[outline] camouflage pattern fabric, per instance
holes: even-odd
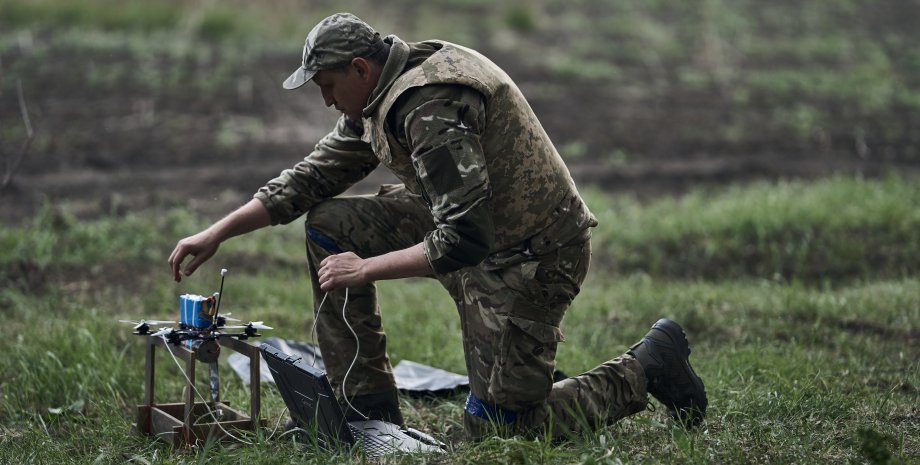
[[[550,434],[558,436],[617,419],[643,409],[646,403],[645,380],[640,364],[629,355],[613,359],[584,374],[553,384],[557,345],[564,340],[560,325],[566,309],[579,290],[590,262],[590,241],[580,238],[548,254],[500,268],[482,265],[436,276],[450,294],[458,308],[467,367],[472,391],[486,403],[519,413],[515,422],[505,426],[466,414],[465,428],[473,440],[492,434]],[[351,251],[365,258],[414,245],[434,225],[422,198],[407,192],[403,186],[385,186],[377,195],[337,198],[321,203],[309,211],[307,223],[307,246],[314,289],[319,289],[316,274],[320,260],[334,252]],[[385,392],[394,388],[392,369],[386,353],[386,339],[374,284],[349,289],[345,316],[360,339],[360,355],[347,380],[344,392],[349,396]],[[329,293],[317,318],[318,338],[332,382],[341,396],[343,377],[355,355],[355,339],[341,317],[346,292],[340,289]],[[324,296],[317,294],[314,305],[318,305]]]
[[[333,69],[347,65],[355,57],[367,57],[382,49],[383,45],[379,33],[351,13],[338,13],[324,19],[319,23],[308,33],[302,53],[302,65],[282,84],[285,89],[296,89],[309,81],[318,70]]]
[[[534,253],[553,250],[598,223],[579,196],[567,168],[521,92],[507,74],[478,52],[448,42],[430,41],[422,43],[436,50],[428,59],[398,76],[388,87],[383,96],[372,96],[373,102],[365,111],[363,140],[370,143],[376,156],[413,192],[431,197],[449,197],[432,203],[432,213],[438,225],[452,214],[455,205],[469,205],[473,198],[483,198],[485,189],[490,199],[495,233],[489,252],[507,251],[529,240]],[[422,143],[407,148],[397,142],[388,118],[406,91],[414,88],[440,84],[452,84],[470,87],[484,96],[487,112],[482,117],[481,136],[473,147],[461,140],[442,148]],[[443,185],[427,173],[430,158],[450,154],[462,172],[475,167],[464,164],[462,154],[479,149],[489,176],[478,184]],[[390,53],[409,46],[392,34],[385,39],[392,44]],[[437,132],[455,130],[459,118],[443,121]]]
[[[590,431],[644,410],[647,404],[646,381],[641,367],[636,359],[627,354],[610,360],[583,374],[554,383],[546,399],[527,409],[516,413],[515,422],[506,424],[497,419],[482,419],[464,411],[464,429],[469,439],[480,440],[492,436],[508,437],[520,435],[527,437],[573,438],[583,431]]]
[[[315,205],[323,200],[340,194],[372,172],[380,164],[368,144],[364,143],[346,118],[342,115],[332,131],[321,139],[310,154],[294,166],[281,172],[279,176],[269,181],[254,194],[254,198],[260,200],[270,215],[272,225],[287,224],[302,216]]]
[[[467,413],[464,426],[474,440],[489,434],[561,434],[617,419],[644,408],[646,402],[645,379],[640,364],[630,356],[618,357],[576,378],[553,384],[556,349],[564,338],[560,326],[566,309],[579,291],[590,261],[590,228],[598,224],[579,195],[565,165],[519,89],[499,67],[475,51],[439,40],[410,45],[389,35],[390,54],[360,123],[343,118],[303,162],[271,181],[255,195],[266,207],[274,223],[287,223],[307,212],[307,244],[319,341],[336,394],[349,397],[392,391],[394,384],[382,318],[373,284],[347,290],[336,290],[323,297],[317,281],[318,263],[331,254],[349,250],[365,258],[423,243],[434,274],[455,301],[461,321],[463,344],[472,392],[491,411],[513,412],[516,421],[495,432],[496,422]],[[380,162],[405,184],[383,188],[378,195],[331,199],[368,174]],[[357,362],[345,379],[357,346],[349,324],[361,342]]]
[[[433,225],[429,213],[418,196],[408,194],[402,186],[384,185],[376,195],[357,196],[329,199],[310,210],[306,224],[309,268],[314,296],[314,315],[318,339],[330,381],[341,399],[343,378],[355,355],[355,339],[342,317],[342,310],[345,305],[345,291],[341,289],[324,294],[320,289],[317,272],[321,261],[329,255],[345,251],[351,251],[362,257],[375,256],[415,245]],[[392,367],[386,353],[386,338],[376,297],[376,286],[372,283],[365,286],[348,289],[347,307],[345,313],[349,324],[359,337],[361,353],[347,380],[345,392],[349,396],[378,393],[395,389]]]
[[[451,249],[463,235],[453,229],[464,216],[487,201],[492,232],[484,246],[485,260],[498,266],[553,250],[598,223],[579,195],[565,165],[518,88],[504,72],[477,52],[443,42],[434,41],[410,45],[390,35],[391,52],[382,77],[366,111],[362,128],[357,128],[343,116],[330,134],[323,138],[303,161],[266,184],[254,196],[266,207],[274,224],[287,223],[304,214],[317,203],[341,193],[368,174],[382,161],[412,192],[428,198],[437,231],[447,228],[452,234],[425,237],[426,253],[436,272],[446,272],[464,265],[456,260],[469,255],[470,250],[451,254]],[[449,118],[439,119],[431,115],[432,108],[415,107],[409,91],[447,85],[467,87],[478,93],[487,112],[462,112],[472,102],[460,100]],[[439,134],[440,142],[409,139],[412,132]],[[430,55],[404,72],[403,67],[415,62],[412,49],[423,49]],[[473,222],[484,228],[482,215]],[[457,167],[456,171],[445,171],[448,166]]]

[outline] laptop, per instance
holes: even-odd
[[[324,372],[313,367],[300,357],[291,356],[268,344],[262,344],[260,349],[282,397],[294,421],[306,431],[316,431],[318,441],[323,447],[331,449],[342,446],[361,448],[370,458],[397,453],[444,452],[444,445],[432,437],[412,428],[403,429],[395,424],[379,420],[347,421],[343,411]]]

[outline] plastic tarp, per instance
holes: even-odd
[[[469,385],[468,377],[408,360],[402,360],[393,369],[397,388],[405,394],[417,396],[434,395],[446,395]],[[269,344],[290,355],[299,357],[315,368],[325,371],[325,366],[319,348],[313,344],[273,337],[262,340],[260,344]],[[228,362],[232,368],[247,386],[251,382],[249,372],[249,358],[239,353],[232,353],[228,358]],[[274,383],[266,362],[260,358],[260,382]]]
[[[469,383],[468,377],[407,360],[401,360],[393,369],[397,387],[402,392],[412,395],[446,395],[461,387],[466,387]]]

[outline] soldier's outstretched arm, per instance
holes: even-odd
[[[252,199],[247,203],[201,232],[178,241],[168,260],[175,281],[180,282],[182,274],[190,275],[203,263],[215,254],[222,242],[230,238],[256,230],[272,224],[268,211],[258,199]],[[189,256],[193,257],[182,271],[182,263]]]

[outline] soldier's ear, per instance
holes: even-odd
[[[361,57],[354,57],[351,63],[361,80],[365,81],[371,79],[371,64],[365,59]]]

